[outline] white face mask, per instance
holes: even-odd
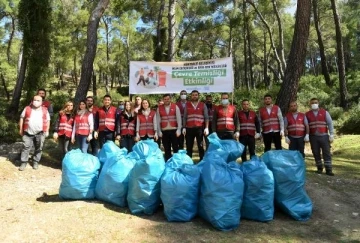
[[[33,100],[32,105],[37,108],[41,106],[42,102],[40,101],[34,101]]]
[[[179,97],[183,100],[185,100],[187,97],[187,95],[182,95]]]
[[[319,104],[311,104],[311,109],[313,110],[317,110],[319,108]]]
[[[227,99],[222,99],[221,101],[222,105],[228,105],[229,104],[229,100]]]

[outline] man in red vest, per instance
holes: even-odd
[[[281,139],[284,134],[284,126],[283,117],[280,108],[276,105],[272,105],[272,97],[269,93],[264,96],[264,102],[265,106],[259,109],[259,120],[262,127],[262,133],[265,149],[264,147],[264,152],[270,151],[272,142],[274,142],[276,150],[282,150]]]
[[[261,137],[260,132],[260,126],[258,117],[254,111],[250,110],[250,106],[249,101],[248,99],[244,99],[242,102],[242,108],[243,109],[238,112],[238,116],[240,125],[240,135],[239,142],[243,144],[244,146],[244,150],[241,157],[243,162],[247,161],[246,152],[248,146],[250,157],[250,158],[255,155],[255,139],[257,139]]]
[[[86,100],[87,110],[88,108],[89,112],[92,112],[94,119],[95,119],[97,111],[99,110],[99,107],[95,106],[94,104],[94,100],[93,96],[88,96],[87,95]],[[90,143],[91,151],[92,155],[97,156],[98,152],[98,142],[94,135],[95,131],[93,131],[92,138],[89,143]]]
[[[289,111],[284,118],[285,137],[285,141],[289,144],[289,150],[298,150],[302,155],[305,159],[304,149],[305,145],[304,147],[305,142],[309,142],[309,128],[307,119],[304,113],[298,112],[297,101],[292,101],[289,106]]]
[[[101,149],[104,143],[109,140],[114,142],[116,135],[121,135],[119,134],[115,134],[117,130],[117,126],[118,122],[117,121],[118,117],[117,116],[116,107],[112,106],[111,104],[112,100],[110,95],[105,95],[103,98],[103,107],[99,108],[97,112],[95,117],[94,128],[95,131],[94,134],[95,139],[99,138],[99,143],[100,149]]]
[[[208,129],[209,121],[207,108],[204,103],[199,101],[199,93],[196,89],[191,92],[191,102],[187,102],[184,111],[183,124],[184,127],[182,131],[186,139],[187,155],[192,158],[194,139],[196,138],[199,155],[201,161],[204,155],[203,140],[205,134],[206,137],[209,133],[209,127]]]
[[[323,171],[323,166],[322,159],[323,157],[326,174],[330,176],[334,176],[334,173],[332,171],[332,159],[330,149],[330,144],[334,139],[334,131],[332,119],[330,115],[326,110],[319,108],[319,100],[316,98],[312,98],[310,101],[311,110],[306,113],[306,117],[308,121],[309,125],[310,142],[312,151],[315,161],[317,168],[317,173],[321,174]],[[320,157],[322,152],[322,158]]]
[[[40,88],[39,90],[38,88],[37,95],[38,95],[42,97],[42,106],[43,106],[47,108],[49,113],[52,118],[53,114],[53,107],[50,101],[46,100],[45,101],[46,95],[46,90],[42,88]]]
[[[219,138],[222,139],[239,139],[239,135],[240,128],[239,121],[235,106],[231,105],[229,102],[229,95],[226,93],[222,93],[221,96],[221,105],[218,106],[213,114],[213,119],[212,128],[213,132],[216,132]]]
[[[22,137],[23,141],[23,148],[21,154],[21,164],[18,170],[23,171],[26,167],[28,161],[31,148],[34,147],[33,164],[33,169],[37,170],[42,154],[42,150],[45,139],[49,134],[50,116],[47,108],[42,105],[42,100],[41,96],[35,95],[30,106],[25,107],[20,116],[19,127],[19,133]]]
[[[171,102],[170,94],[163,95],[163,100],[164,104],[158,106],[157,111],[158,132],[159,136],[162,140],[164,148],[165,154],[165,162],[172,157],[171,149],[172,147],[173,153],[177,153],[179,149],[178,144],[178,137],[180,136],[181,132],[182,125],[181,116],[180,110],[177,105]]]
[[[209,133],[210,135],[213,131],[212,125],[213,119],[213,114],[215,113],[217,106],[213,103],[212,96],[210,95],[206,95],[206,99],[205,103],[207,107],[208,111],[209,119]],[[209,146],[209,141],[207,137],[205,138],[206,148],[207,150]]]
[[[180,93],[180,99],[176,104],[178,107],[180,111],[181,115],[181,119],[183,120],[184,112],[187,101],[187,94],[186,90],[182,90]],[[179,149],[184,149],[184,135],[182,134],[178,137],[178,141]],[[181,124],[184,126],[185,126],[185,124]]]

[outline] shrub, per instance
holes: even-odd
[[[360,105],[357,105],[349,110],[348,114],[344,119],[344,121],[340,123],[340,127],[338,129],[339,132],[345,134],[360,134]]]
[[[18,132],[19,130],[17,121],[8,120],[5,116],[1,115],[0,116],[0,141],[4,143],[12,143],[16,142],[17,138],[19,138]]]

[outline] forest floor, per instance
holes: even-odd
[[[161,208],[153,216],[136,216],[131,214],[128,208],[120,208],[97,200],[87,201],[66,201],[59,199],[58,194],[61,181],[61,167],[56,148],[51,140],[47,140],[47,144],[41,164],[38,170],[33,170],[29,164],[24,172],[18,171],[16,162],[7,160],[6,157],[0,157],[0,218],[1,225],[0,236],[0,242],[360,242],[360,136],[353,135],[337,138],[333,145],[333,160],[335,177],[314,174],[314,164],[308,144],[306,148],[307,176],[306,189],[313,203],[313,213],[311,219],[306,222],[299,222],[294,220],[280,211],[276,209],[274,220],[267,223],[262,223],[243,219],[238,229],[230,232],[221,232],[215,229],[208,223],[198,217],[188,223],[168,223]]]

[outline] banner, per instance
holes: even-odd
[[[233,72],[232,57],[226,58],[196,61],[178,62],[155,62],[131,61],[130,63],[129,94],[155,94],[176,93],[180,93],[181,90],[185,90],[189,93],[193,90],[197,90],[201,93],[222,92],[233,92]]]

